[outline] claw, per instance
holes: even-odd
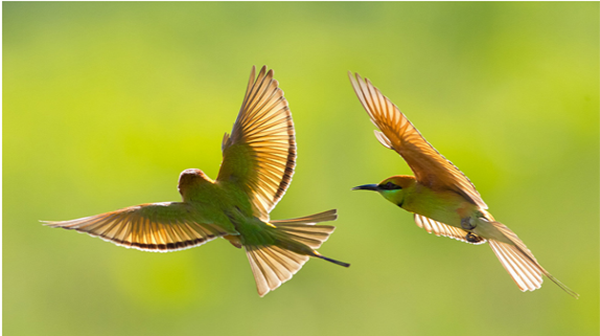
[[[476,243],[480,241],[481,239],[476,235],[470,232],[468,232],[465,238],[468,242],[472,243]]]

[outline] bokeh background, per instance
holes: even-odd
[[[599,310],[599,3],[65,3],[5,2],[3,6],[3,330],[5,335],[254,335],[541,335],[597,335]],[[165,254],[128,250],[82,234],[42,226],[37,220],[68,220],[142,203],[180,200],[175,184],[182,169],[197,167],[216,178],[221,157],[220,144],[223,133],[230,130],[240,106],[252,65],[272,67],[291,106],[297,131],[299,158],[292,186],[272,214],[273,219],[297,217],[333,208],[339,209],[338,230],[320,250],[325,255],[352,263],[349,269],[312,259],[291,281],[259,299],[245,254],[221,239],[198,248]],[[351,187],[411,172],[400,157],[380,145],[373,136],[373,128],[352,90],[346,74],[349,69],[369,78],[406,113],[423,135],[474,182],[496,218],[518,233],[544,267],[582,296],[576,301],[547,280],[540,291],[521,293],[487,246],[474,246],[427,234],[413,223],[412,217],[374,193],[350,191]]]

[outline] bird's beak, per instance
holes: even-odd
[[[354,190],[368,190],[379,191],[379,189],[378,185],[374,184],[367,184],[365,185],[357,186],[351,189]]]

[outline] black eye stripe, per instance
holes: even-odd
[[[399,186],[394,184],[394,183],[390,181],[385,184],[379,186],[379,188],[385,190],[390,190],[401,189],[403,188]]]

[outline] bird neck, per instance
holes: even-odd
[[[180,179],[178,187],[180,194],[182,195],[183,201],[197,200],[201,196],[210,195],[215,186],[215,182],[211,179],[204,173],[199,173],[184,179]]]
[[[404,189],[397,189],[395,190],[384,190],[380,192],[383,197],[392,203],[393,203],[401,207],[403,206],[405,198],[405,193]]]

